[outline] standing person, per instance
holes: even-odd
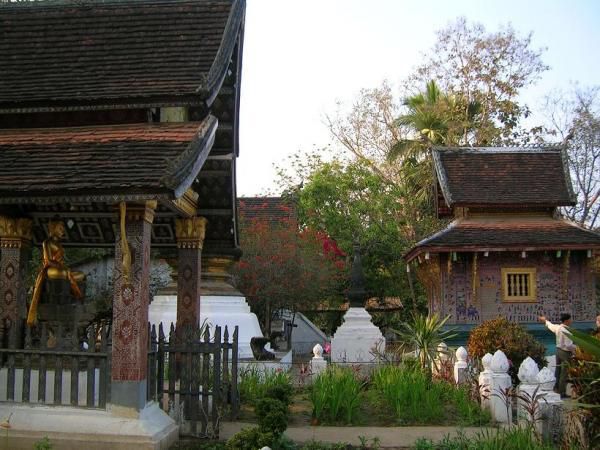
[[[561,324],[554,324],[548,320],[545,316],[540,316],[539,319],[541,322],[545,323],[546,327],[556,335],[556,364],[555,375],[559,393],[562,397],[566,397],[566,385],[567,381],[568,365],[576,348],[572,341],[566,328],[572,324],[571,314],[563,313],[560,317]]]

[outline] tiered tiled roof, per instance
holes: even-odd
[[[0,130],[0,159],[2,166],[0,173],[0,202],[7,203],[36,201],[36,197],[52,197],[85,195],[98,196],[119,193],[119,195],[160,194],[173,198],[177,192],[187,189],[195,178],[209,152],[217,125],[216,119],[210,115],[204,122],[171,123],[40,129]]]
[[[482,206],[489,207],[498,206],[502,207],[511,206],[516,207],[547,206],[551,207],[572,205],[576,202],[562,150],[555,148],[438,148],[433,151],[436,174],[445,200],[448,206]]]
[[[580,227],[573,223],[565,220],[557,220],[549,216],[529,217],[509,216],[499,216],[475,217],[455,220],[448,227],[418,243],[405,257],[409,261],[424,252],[477,251],[523,251],[569,249],[577,250],[600,249],[600,234]]]
[[[50,1],[0,6],[0,111],[46,110],[50,108],[121,104],[173,104],[174,97],[184,104],[194,104],[215,96],[225,76],[244,11],[244,2],[239,0],[198,0],[103,1],[88,0],[80,2]]]

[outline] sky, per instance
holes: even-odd
[[[547,47],[542,59],[550,68],[536,85],[526,89],[521,99],[535,111],[540,107],[543,96],[555,89],[567,90],[576,82],[583,86],[600,85],[600,2],[596,0],[420,0],[247,0],[242,76],[240,116],[240,156],[238,160],[237,181],[238,196],[252,196],[277,193],[275,165],[285,166],[287,157],[300,151],[323,148],[332,141],[324,123],[325,114],[335,114],[337,101],[350,105],[361,89],[378,87],[384,79],[396,85],[422,60],[424,54],[435,43],[435,32],[462,15],[470,22],[480,22],[491,32],[509,23],[522,35],[533,32],[532,47]]]

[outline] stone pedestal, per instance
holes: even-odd
[[[512,381],[510,375],[508,375],[509,364],[505,354],[499,350],[494,353],[491,364],[492,378],[490,405],[490,409],[493,420],[499,423],[512,424],[512,413],[511,398],[507,394],[512,385]]]
[[[491,369],[491,363],[493,355],[488,352],[482,359],[483,371],[479,375],[478,381],[479,387],[479,393],[481,400],[481,405],[483,409],[490,410],[491,389],[493,373]]]
[[[464,384],[467,380],[467,372],[468,368],[467,357],[468,357],[467,350],[462,346],[457,349],[456,354],[456,361],[454,365],[454,379],[457,384]]]
[[[374,350],[383,354],[385,351],[385,339],[378,327],[373,324],[369,313],[364,308],[354,307],[350,307],[344,317],[344,322],[337,330],[331,341],[331,361],[338,363],[347,363],[351,364],[370,363],[376,362],[378,359]]]
[[[540,418],[540,410],[539,412],[540,403],[543,402],[539,383],[537,378],[539,371],[537,364],[532,358],[528,357],[519,366],[518,376],[520,383],[517,389],[518,396],[517,405],[517,411],[519,424],[524,425],[533,424],[537,424]]]
[[[542,399],[540,403],[540,421],[537,425],[538,431],[545,441],[554,441],[554,437],[560,435],[562,431],[560,427],[562,426],[563,402],[559,394],[553,392],[553,388],[555,381],[554,371],[546,367],[540,370],[537,376],[537,381],[540,387],[540,392]]]
[[[97,450],[107,449],[122,450],[161,450],[170,448],[178,438],[178,428],[174,421],[154,403],[149,404],[133,416],[124,416],[109,410],[99,410],[69,407],[18,405],[13,403],[0,405],[0,418],[10,418],[10,429],[3,431],[1,448],[17,450],[33,448],[35,443],[47,436],[54,448]]]
[[[319,374],[327,369],[327,362],[322,356],[323,352],[323,348],[320,344],[316,344],[313,349],[314,356],[311,360],[311,374],[313,379],[317,377]]]

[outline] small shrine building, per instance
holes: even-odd
[[[238,153],[238,127],[245,0],[140,0],[74,1],[52,1],[0,4],[0,321],[4,334],[11,338],[1,344],[22,349],[27,309],[32,296],[26,270],[32,247],[40,247],[48,238],[48,222],[57,221],[64,223],[63,249],[101,247],[114,249],[115,258],[110,389],[110,414],[141,418],[147,405],[148,275],[151,254],[178,260],[178,325],[199,323],[201,263],[234,259],[240,256],[237,233],[235,172]],[[154,434],[164,440],[173,430],[157,411],[152,413],[155,426],[166,426]],[[71,431],[78,425],[65,423]],[[67,417],[56,416],[58,423]]]
[[[600,254],[600,234],[583,228],[561,217],[559,207],[576,205],[576,198],[571,183],[564,150],[552,148],[439,148],[433,150],[437,195],[437,210],[439,218],[452,217],[451,223],[440,231],[416,244],[404,257],[415,270],[427,293],[430,311],[452,316],[448,323],[472,325],[500,316],[519,323],[534,323],[541,314],[558,319],[560,312],[570,312],[575,322],[592,322],[596,315],[598,274]]]

